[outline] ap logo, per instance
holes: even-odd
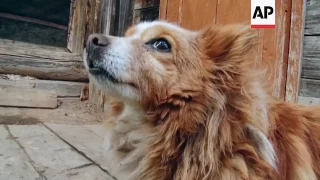
[[[251,0],[251,27],[254,28],[275,28],[275,0]]]

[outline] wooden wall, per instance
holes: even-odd
[[[285,98],[288,61],[291,14],[292,0],[276,0],[276,28],[272,29],[261,29],[257,30],[259,34],[259,44],[251,55],[257,63],[257,67],[267,67],[268,73],[268,79],[270,91],[273,95],[281,98]],[[186,28],[197,30],[211,23],[221,24],[236,23],[246,23],[250,24],[250,0],[189,0],[161,0],[160,11],[160,18],[176,23]]]
[[[303,97],[307,97],[320,98],[320,0],[307,0],[306,11],[305,24],[304,41],[303,54],[302,67],[302,71],[300,85],[300,91],[299,95]]]

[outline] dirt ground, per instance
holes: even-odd
[[[100,124],[103,119],[103,113],[97,111],[93,104],[88,101],[81,102],[78,98],[68,99],[59,99],[59,107],[55,109],[45,109],[23,108],[0,107],[0,124],[10,125],[11,124],[21,124],[26,125],[35,124],[40,122],[49,123],[59,124],[76,125],[85,125]]]

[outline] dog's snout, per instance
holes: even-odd
[[[90,46],[96,46],[105,47],[109,45],[110,43],[109,39],[107,38],[109,37],[104,36],[101,34],[91,34],[88,39],[87,45]]]

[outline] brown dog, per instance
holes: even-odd
[[[320,178],[320,107],[305,107],[276,100],[265,92],[262,83],[264,81],[252,67],[253,60],[245,58],[247,53],[255,44],[256,34],[252,29],[242,25],[211,26],[198,32],[193,32],[165,22],[157,22],[141,23],[129,29],[124,37],[114,37],[95,34],[89,37],[86,51],[85,66],[96,83],[109,95],[118,99],[111,103],[110,118],[108,122],[107,149],[113,167],[112,172],[118,179],[149,180],[187,180],[214,179],[229,180],[240,179],[315,180]]]

